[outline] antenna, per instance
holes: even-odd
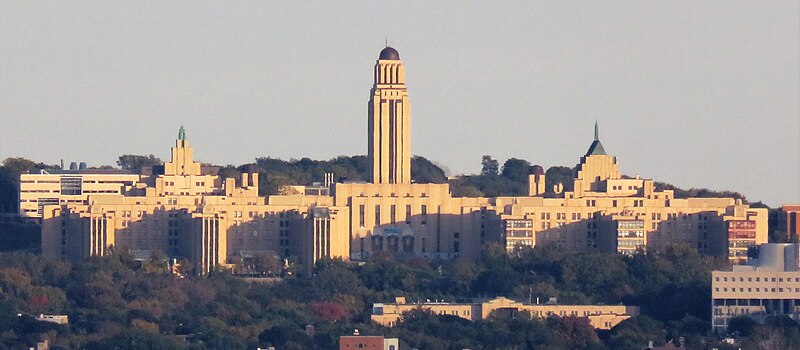
[[[385,37],[385,47],[386,47],[390,46],[388,44],[388,38]]]

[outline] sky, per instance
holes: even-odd
[[[617,156],[623,173],[689,187],[736,191],[772,207],[800,201],[800,1],[433,1],[282,1],[4,1],[0,2],[0,160],[14,155],[53,164],[84,161],[92,165],[113,165],[121,154],[153,154],[165,160],[182,124],[199,160],[217,164],[245,164],[261,157],[329,159],[341,155],[366,154],[367,105],[376,57],[387,41],[401,53],[412,106],[412,152],[444,165],[450,174],[479,173],[482,155],[491,155],[502,162],[513,156],[536,164],[574,166],[590,145],[596,120],[607,153]]]

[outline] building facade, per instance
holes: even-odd
[[[580,159],[573,183],[573,191],[561,192],[559,188],[553,189],[551,197],[541,190],[546,179],[540,168],[534,167],[529,178],[530,194],[526,197],[499,197],[494,199],[493,204],[503,223],[503,238],[509,251],[545,244],[554,245],[576,252],[602,252],[630,254],[651,249],[663,249],[672,244],[685,244],[696,248],[703,253],[721,256],[729,255],[732,261],[738,261],[749,246],[766,243],[768,239],[768,209],[752,208],[732,198],[676,198],[672,190],[657,190],[653,180],[626,177],[621,174],[616,157],[607,154],[599,138],[598,128],[595,124],[595,138],[585,155]]]
[[[794,237],[798,237],[798,232],[800,232],[800,205],[784,205],[782,208],[782,212],[785,217],[785,230],[787,239],[791,239]]]
[[[785,315],[795,320],[800,320],[800,247],[797,243],[789,244],[780,244],[775,243],[761,245],[751,250],[751,257],[745,265],[733,265],[731,271],[712,271],[712,324],[714,332],[721,334],[727,331],[730,319],[739,316],[745,316],[761,322],[769,315]]]
[[[503,314],[514,317],[524,311],[532,317],[545,318],[553,316],[560,317],[586,317],[592,326],[597,329],[609,330],[624,320],[639,314],[639,309],[635,306],[613,305],[559,305],[554,303],[540,304],[529,304],[502,297],[486,300],[478,300],[466,303],[431,302],[407,303],[405,297],[397,297],[394,303],[382,303],[374,304],[371,317],[372,321],[385,326],[394,326],[402,320],[403,314],[415,310],[426,310],[438,315],[450,315],[460,317],[472,321],[487,319],[490,315]]]
[[[374,82],[368,106],[368,158],[372,166],[371,178],[373,183],[378,184],[390,183],[405,184],[411,184],[410,118],[410,105],[408,93],[405,83],[405,69],[398,52],[394,48],[386,47],[380,53],[374,68]]]
[[[399,350],[399,338],[386,338],[383,336],[374,336],[358,335],[357,329],[354,335],[342,336],[339,339],[339,349],[342,350],[370,349],[375,350]]]
[[[193,153],[182,127],[170,160],[164,164],[164,174],[136,179],[135,185],[121,193],[86,194],[85,200],[42,206],[42,247],[44,255],[78,261],[90,256],[102,256],[115,249],[146,257],[158,251],[177,259],[187,259],[191,264],[186,268],[193,273],[202,274],[217,268],[230,268],[235,263],[262,255],[295,256],[308,266],[321,257],[348,258],[347,207],[333,207],[332,197],[299,195],[264,197],[258,196],[258,173],[243,174],[240,182],[233,178],[223,179],[216,175],[202,175],[200,163],[193,161]]]
[[[327,174],[323,183],[307,186],[295,186],[273,196],[258,196],[258,173],[244,173],[240,179],[223,179],[196,162],[182,127],[168,162],[148,174],[24,174],[20,181],[20,215],[41,221],[43,254],[75,261],[119,248],[140,257],[159,251],[172,258],[189,260],[192,272],[204,273],[216,268],[227,268],[262,255],[295,256],[307,267],[322,257],[362,260],[385,254],[398,259],[413,257],[450,259],[479,257],[482,246],[490,241],[505,245],[509,252],[539,245],[555,245],[574,252],[602,252],[626,254],[662,249],[673,243],[687,244],[707,253],[740,260],[748,247],[767,242],[767,210],[752,208],[731,198],[676,198],[671,190],[658,191],[652,180],[622,176],[616,157],[607,154],[601,142],[597,125],[593,142],[578,164],[571,191],[563,191],[563,183],[551,190],[546,188],[546,176],[541,166],[531,167],[527,196],[503,197],[453,197],[449,184],[420,184],[411,182],[410,123],[410,103],[405,82],[405,68],[396,49],[383,48],[374,67],[374,81],[369,99],[367,149],[371,182],[359,183],[334,183],[334,175]]]
[[[19,201],[19,215],[28,221],[38,222],[42,217],[42,207],[48,205],[62,205],[87,202],[89,195],[98,194],[121,194],[129,192],[140,180],[140,175],[111,170],[105,170],[91,169],[70,171],[52,170],[35,174],[24,174],[20,175]]]

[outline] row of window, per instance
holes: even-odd
[[[763,292],[792,292],[792,288],[772,287],[774,288],[763,288]],[[745,292],[745,288],[747,293],[758,292],[762,292],[762,288],[758,287],[750,287],[746,288],[742,287],[738,287],[738,292]],[[718,292],[722,291],[723,292],[728,292],[730,288],[730,292],[737,292],[737,288],[715,287],[715,291]],[[794,288],[794,292],[800,293],[800,288]]]
[[[359,205],[359,227],[365,227],[366,221],[365,222],[366,214],[366,206],[362,204],[363,205]],[[427,224],[427,205],[421,205],[419,214],[421,219],[421,224],[423,225]],[[412,210],[412,205],[406,205],[405,223],[409,225],[411,224],[411,219],[414,214]],[[376,226],[381,224],[381,206],[376,204],[374,213],[375,217],[375,224]],[[390,223],[394,225],[396,222],[396,205],[390,205]]]
[[[763,280],[765,282],[776,282],[780,283],[784,282],[784,277],[764,277]],[[734,277],[730,277],[730,279],[728,277],[722,277],[722,282],[736,282],[738,278]],[[760,277],[747,277],[747,282],[753,282],[755,279],[755,282],[761,282],[762,278]],[[800,283],[800,277],[793,278],[789,277],[786,278],[786,282],[792,282],[792,281]],[[738,279],[739,282],[744,282],[745,278],[740,276]],[[719,282],[721,280],[720,277],[715,277],[715,281]]]
[[[166,186],[175,186],[175,185],[174,181],[165,181],[164,184]],[[197,181],[199,182],[195,182],[195,186],[196,186],[200,187],[205,186],[205,182]]]
[[[396,193],[391,193],[389,197],[396,198],[398,197]],[[404,197],[407,198],[412,198],[412,196],[410,193],[406,193]],[[426,198],[428,197],[426,193],[421,193],[420,196],[422,198]],[[362,191],[359,195],[359,197],[367,197],[365,193],[363,192]],[[379,193],[374,193],[376,194],[372,197],[384,197]]]

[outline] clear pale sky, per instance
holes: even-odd
[[[687,187],[737,191],[771,206],[800,201],[800,3],[796,1],[765,1],[445,2],[384,2],[148,1],[44,2],[0,1],[0,158],[19,156],[49,163],[85,161],[92,165],[114,164],[120,154],[154,154],[165,160],[182,124],[199,160],[220,164],[243,164],[262,156],[321,159],[366,153],[366,116],[373,66],[386,37],[403,58],[412,106],[412,152],[447,166],[451,174],[479,172],[481,155],[524,158],[535,164],[574,166],[591,144],[594,120],[599,121],[604,149],[617,156],[623,172]]]

